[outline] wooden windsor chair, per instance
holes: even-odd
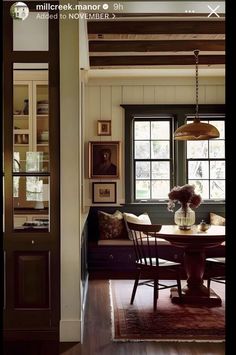
[[[133,304],[136,292],[138,286],[144,285],[154,287],[153,306],[154,312],[157,307],[157,301],[159,294],[159,290],[168,288],[177,287],[179,297],[181,297],[181,292],[180,269],[181,264],[176,262],[160,258],[159,259],[158,252],[158,236],[157,232],[161,230],[161,225],[157,224],[144,225],[140,224],[136,224],[127,222],[128,230],[134,246],[135,251],[136,259],[137,272],[133,288],[130,303]],[[162,283],[164,282],[159,282],[160,270],[164,268],[173,273],[173,277],[176,281],[176,283],[171,285]],[[148,280],[140,280],[146,273],[151,274],[152,278]]]

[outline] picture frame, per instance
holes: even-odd
[[[100,136],[110,136],[111,134],[111,120],[98,120],[97,123],[97,134]]]
[[[101,204],[106,203],[116,203],[117,199],[117,195],[116,182],[93,182],[92,185],[92,203],[96,204],[97,203]]]
[[[120,154],[121,156],[120,147],[120,141],[108,141],[104,142],[98,141],[89,141],[89,178],[97,178],[102,179],[115,178],[119,178],[120,174]]]

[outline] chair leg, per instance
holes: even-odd
[[[154,279],[154,291],[153,306],[155,312],[156,310],[157,306],[158,292],[159,294],[158,283],[158,279]]]
[[[209,277],[207,280],[207,289],[210,290],[210,285],[211,279]]]
[[[178,296],[181,297],[182,295],[181,284],[180,277],[179,279],[178,277],[177,282]]]
[[[141,270],[139,270],[138,269],[137,274],[134,284],[132,293],[131,298],[130,304],[134,304],[133,303],[135,296],[137,288],[141,273]]]

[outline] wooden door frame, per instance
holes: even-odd
[[[4,249],[12,251],[13,245],[17,239],[12,226],[13,216],[13,203],[11,198],[13,189],[12,178],[12,170],[13,132],[12,128],[13,106],[13,63],[48,63],[49,79],[49,91],[50,113],[49,127],[50,151],[50,155],[54,157],[50,161],[50,217],[51,229],[48,235],[52,249],[50,252],[50,261],[53,272],[50,277],[53,284],[51,298],[53,302],[51,316],[51,329],[46,330],[36,329],[32,332],[29,330],[19,330],[7,328],[4,329],[4,340],[35,339],[48,339],[59,340],[60,302],[60,126],[60,93],[59,86],[60,82],[59,75],[59,20],[49,20],[49,51],[13,51],[13,20],[10,15],[10,8],[13,3],[8,1],[3,3],[3,36],[4,40],[3,51],[3,63],[4,81],[3,85],[4,103],[4,166],[5,200],[5,231],[3,235],[3,241]],[[35,5],[41,3],[45,3],[42,1],[26,1],[31,11],[35,11]],[[10,289],[12,280],[6,278],[6,289]],[[9,260],[4,269],[4,276],[8,272]],[[13,265],[9,267],[13,270]],[[54,4],[59,2],[52,1]],[[5,320],[7,317],[7,310],[6,313]],[[26,235],[30,238],[30,234]]]

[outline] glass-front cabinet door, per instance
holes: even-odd
[[[59,123],[60,119],[59,46],[59,21],[50,18],[51,12],[47,12],[49,19],[39,21],[35,1],[28,1],[26,7],[29,12],[26,20],[13,19],[11,15],[11,6],[16,9],[15,4],[9,1],[4,1],[3,50],[3,156],[3,222],[4,226],[3,235],[3,277],[4,281],[3,302],[3,337],[6,342],[23,342],[43,340],[54,341],[58,344],[59,338],[60,298],[60,156],[60,140]],[[10,354],[13,348],[11,346],[5,351]],[[15,351],[19,350],[16,345]]]
[[[13,105],[13,187],[13,198],[14,214],[13,227],[15,231],[50,231],[49,214],[50,169],[49,158],[49,119],[50,115],[49,104],[48,75],[48,69],[35,71],[33,70],[14,70]]]

